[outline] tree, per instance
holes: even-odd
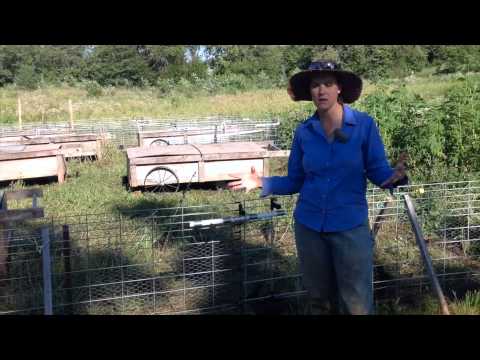
[[[419,46],[405,45],[341,45],[336,48],[341,62],[344,66],[364,77],[373,80],[378,80],[382,78],[398,77],[407,75],[411,71],[416,71],[420,70],[427,65],[427,54],[425,50]]]
[[[285,67],[283,61],[283,50],[281,46],[263,45],[229,45],[225,46],[206,46],[206,52],[210,57],[209,64],[215,74],[221,75],[236,74],[240,74],[248,78],[254,79],[261,73],[274,82],[282,82],[285,78]]]
[[[88,57],[87,61],[88,77],[102,85],[126,85],[130,84],[137,85],[142,85],[146,82],[154,82],[155,78],[155,74],[145,59],[145,55],[140,52],[137,45],[100,45],[95,47],[92,55]]]
[[[15,76],[15,83],[20,87],[28,89],[34,89],[38,87],[39,77],[35,70],[35,66],[31,63],[26,62],[21,64]]]
[[[43,78],[45,82],[62,81],[68,77],[78,79],[83,76],[84,54],[86,46],[82,45],[5,45],[0,47],[0,85],[14,82],[20,70],[25,73],[19,76],[24,78],[26,69],[33,66],[37,81]]]

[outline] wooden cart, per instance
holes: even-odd
[[[174,145],[162,147],[154,147],[132,148],[127,150],[128,181],[131,188],[143,187],[163,191],[176,191],[181,183],[198,183],[203,182],[236,180],[227,174],[247,172],[254,166],[260,176],[268,176],[268,164],[265,158],[288,156],[289,151],[275,151],[269,150],[269,145],[265,143],[243,142],[233,142],[233,143],[193,145]]]
[[[102,146],[105,140],[105,136],[94,134],[51,134],[47,135],[22,135],[16,136],[0,137],[0,151],[6,147],[10,147],[14,145],[23,145],[22,151],[30,152],[31,151],[37,151],[47,144],[55,144],[59,146],[60,153],[66,158],[93,156],[101,158],[102,151],[101,153]]]
[[[66,165],[64,156],[60,150],[60,145],[52,144],[44,144],[37,146],[36,150],[25,151],[20,149],[15,152],[15,145],[9,147],[9,151],[0,148],[0,181],[4,181],[57,176],[59,183],[63,183],[65,178],[66,170]]]

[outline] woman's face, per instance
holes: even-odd
[[[341,89],[337,82],[336,77],[332,74],[327,73],[323,73],[314,76],[311,81],[310,85],[310,89],[312,100],[316,107],[320,112],[325,112],[332,108],[338,101],[338,97],[341,91]]]

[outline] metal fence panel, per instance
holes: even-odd
[[[118,215],[94,214],[43,220],[34,225],[2,230],[2,235],[8,237],[8,272],[0,276],[0,313],[44,313],[44,301],[40,227],[50,223],[50,249],[52,280],[52,308],[54,314],[191,314],[218,313],[304,313],[305,291],[302,286],[292,228],[292,212],[297,196],[285,196],[277,198],[287,215],[241,224],[227,223],[214,226],[190,227],[189,222],[267,212],[272,209],[269,199],[248,200],[238,203],[180,207],[127,212]],[[369,217],[371,226],[379,225],[375,243],[374,286],[377,303],[416,296],[429,290],[428,280],[404,206],[401,195],[407,193],[412,197],[435,270],[447,295],[456,290],[458,294],[477,283],[480,272],[480,181],[466,181],[434,184],[416,184],[397,189],[389,201],[387,192],[374,188],[368,189]]]

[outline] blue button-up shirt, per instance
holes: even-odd
[[[330,232],[350,230],[364,223],[368,217],[368,205],[366,197],[367,178],[378,186],[393,175],[394,171],[387,161],[384,146],[375,122],[368,114],[360,112],[344,105],[343,119],[341,131],[349,138],[345,144],[337,140],[329,141],[316,113],[297,127],[292,144],[288,165],[288,176],[263,177],[263,188],[261,196],[273,194],[282,195],[300,193],[294,213],[295,220],[310,228],[322,232]]]

